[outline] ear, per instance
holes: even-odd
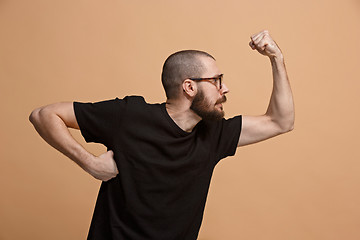
[[[182,84],[183,92],[187,94],[188,96],[193,97],[196,95],[197,91],[197,86],[194,81],[190,80],[191,79],[187,79],[185,80],[184,80]]]

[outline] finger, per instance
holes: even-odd
[[[250,38],[254,41],[255,41],[260,38],[261,38],[263,34],[261,33],[259,33],[255,35]]]
[[[263,39],[268,37],[267,33],[263,33],[265,32],[262,33],[254,39],[254,44],[256,45],[260,44],[258,43],[263,40]]]
[[[267,30],[263,30],[259,32],[258,33],[253,35],[253,36],[257,36],[267,34],[269,34],[269,31]]]
[[[261,48],[266,45],[271,44],[273,41],[269,35],[268,34],[264,34],[263,37],[255,42],[256,46],[261,47]]]
[[[268,43],[264,37],[263,39],[261,39],[257,45],[257,48],[262,50],[263,51],[264,51],[266,47],[268,44]]]
[[[257,44],[265,37],[270,37],[268,30],[266,30],[259,32],[259,33],[252,36],[252,40],[253,40],[255,44]]]
[[[253,39],[258,37],[262,32],[258,32],[258,33],[252,35],[251,38]]]
[[[252,39],[257,39],[265,34],[268,34],[268,31],[266,30],[262,30],[264,31],[261,31],[257,33],[252,35],[251,38]]]
[[[254,51],[256,49],[254,43],[251,41],[250,40],[249,45]]]
[[[256,47],[262,39],[262,37],[259,37],[255,39],[254,38],[253,42]]]
[[[258,35],[251,37],[251,40],[255,43],[261,36],[262,35]]]
[[[108,153],[109,154],[113,157],[114,154],[112,150],[109,150]]]
[[[259,44],[264,40],[264,36],[262,36],[258,38],[254,41],[253,40],[253,44],[254,44],[256,48],[259,48]]]

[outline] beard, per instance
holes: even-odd
[[[225,95],[220,99],[213,105],[206,99],[202,90],[200,90],[194,98],[192,103],[190,107],[194,112],[204,120],[207,121],[217,121],[221,120],[224,116],[225,114],[221,106],[220,110],[214,107],[216,106],[214,105],[226,102],[226,97]]]

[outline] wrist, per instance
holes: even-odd
[[[92,175],[92,173],[96,170],[97,166],[97,162],[96,159],[97,157],[93,155],[90,152],[85,158],[84,165],[82,166],[85,171]]]
[[[274,55],[269,57],[272,64],[283,64],[284,62],[284,58],[282,54],[283,53],[277,53],[279,54],[274,54]]]
[[[281,50],[277,51],[270,56],[271,59],[279,60],[277,59],[281,60],[280,59],[282,60],[283,59],[283,55],[281,51],[279,51]]]

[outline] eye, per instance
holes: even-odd
[[[215,85],[217,86],[219,81],[218,80],[217,78],[213,78],[215,79],[211,79],[211,82]]]

